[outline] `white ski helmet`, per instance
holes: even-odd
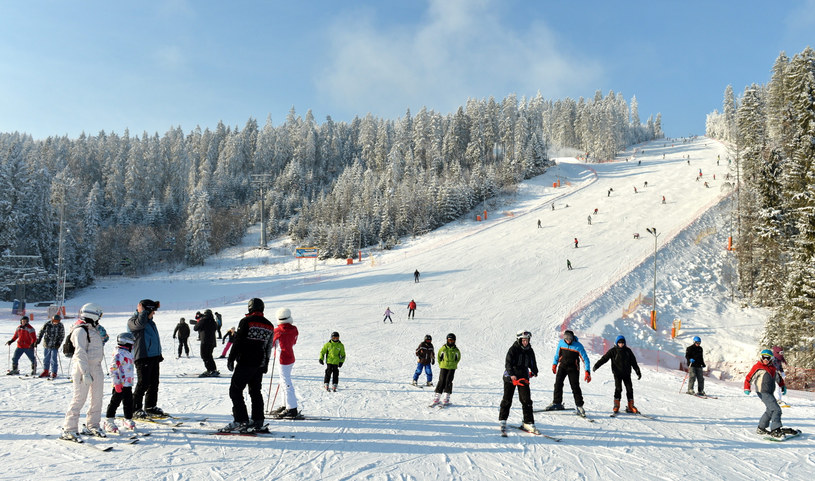
[[[290,324],[292,321],[291,313],[290,309],[286,308],[282,308],[277,311],[276,316],[279,324],[288,323]]]
[[[79,313],[79,317],[85,319],[89,319],[94,322],[98,322],[101,317],[102,317],[103,313],[102,307],[95,303],[85,303],[80,309]]]

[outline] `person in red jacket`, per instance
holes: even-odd
[[[409,302],[408,307],[409,311],[408,315],[408,319],[412,318],[415,319],[415,315],[416,303],[413,299]]]
[[[765,405],[766,409],[759,422],[757,430],[757,434],[770,436],[783,439],[788,434],[796,434],[797,430],[789,430],[782,428],[781,417],[782,410],[775,398],[774,394],[776,382],[780,387],[782,391],[786,395],[786,387],[784,381],[780,376],[776,376],[776,370],[773,364],[773,352],[766,349],[761,352],[759,361],[751,369],[744,380],[744,393],[749,396],[751,392],[751,385],[755,385],[756,393]]]
[[[20,320],[20,324],[17,328],[11,340],[7,341],[7,345],[11,345],[16,339],[17,343],[17,347],[12,358],[12,369],[7,373],[10,375],[19,375],[18,362],[20,358],[25,353],[30,360],[32,368],[31,375],[36,375],[37,365],[34,350],[37,343],[37,332],[29,323],[29,317],[23,316]]]
[[[277,311],[276,316],[278,325],[274,330],[273,344],[278,353],[279,369],[279,386],[282,388],[284,405],[277,409],[274,414],[281,418],[289,418],[293,419],[298,417],[298,404],[293,384],[291,378],[291,374],[295,358],[293,350],[293,346],[296,344],[299,333],[297,328],[292,323],[292,316],[289,308],[282,308]]]

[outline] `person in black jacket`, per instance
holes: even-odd
[[[431,335],[427,334],[424,339],[424,340],[417,348],[415,352],[418,362],[413,378],[412,385],[416,386],[420,375],[423,369],[425,371],[427,380],[426,383],[427,386],[433,386],[432,379],[433,378],[431,365],[435,363],[435,353]]]
[[[698,379],[698,395],[705,396],[704,387],[704,367],[706,367],[703,357],[703,349],[701,346],[701,339],[698,335],[693,338],[693,344],[686,349],[686,359],[688,363],[689,377],[687,394],[694,394],[694,384]]]
[[[180,358],[182,354],[182,348],[185,352],[188,359],[189,357],[189,350],[188,339],[190,335],[190,327],[182,316],[173,333],[173,338],[176,339],[177,338],[179,342],[178,350],[178,354],[177,358]]]
[[[263,316],[264,304],[261,299],[253,298],[248,303],[248,314],[239,322],[232,349],[229,354],[227,366],[230,371],[234,371],[230,382],[229,395],[233,405],[233,421],[220,430],[223,432],[255,432],[264,430],[264,404],[261,388],[263,376],[268,370],[268,366],[272,351],[274,336],[274,325]],[[242,390],[248,386],[251,403],[251,420],[250,420]]]
[[[199,332],[201,341],[200,344],[200,354],[205,366],[206,371],[202,373],[199,377],[217,377],[221,374],[217,370],[215,362],[213,358],[213,351],[217,344],[216,338],[217,324],[211,309],[206,309],[194,327],[194,330]]]
[[[534,424],[533,404],[529,384],[530,377],[537,377],[538,371],[535,354],[531,346],[531,333],[527,331],[517,332],[516,340],[508,350],[505,360],[505,371],[503,375],[504,392],[499,411],[499,421],[502,433],[506,428],[506,423],[513,400],[514,394],[517,386],[519,399],[521,403],[523,412],[523,420],[522,429],[535,434],[539,433]]]
[[[636,373],[638,379],[641,379],[641,372],[637,363],[636,357],[631,349],[627,347],[625,337],[621,335],[616,337],[615,346],[611,348],[597,361],[593,367],[594,373],[603,365],[610,360],[615,383],[614,400],[613,413],[619,412],[622,389],[622,384],[625,385],[627,400],[627,407],[625,411],[629,413],[638,413],[637,409],[634,405],[633,389],[631,379],[631,374],[632,368]]]

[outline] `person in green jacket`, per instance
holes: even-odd
[[[326,366],[324,381],[324,386],[327,391],[332,391],[329,388],[329,382],[333,376],[333,392],[337,391],[339,368],[342,367],[346,357],[344,346],[340,341],[339,336],[339,332],[332,332],[331,339],[321,349],[320,354],[319,363]]]
[[[440,397],[443,391],[446,397],[441,402],[442,406],[446,406],[450,404],[450,396],[452,392],[453,381],[456,369],[461,358],[461,354],[455,343],[457,336],[453,333],[448,333],[446,340],[446,344],[439,349],[437,353],[437,363],[440,369],[439,378],[435,391],[433,400],[430,407],[435,406],[440,403]]]

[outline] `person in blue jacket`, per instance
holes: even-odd
[[[585,417],[584,402],[579,381],[580,360],[582,357],[585,373],[584,379],[588,384],[591,380],[591,364],[584,348],[571,330],[566,330],[556,349],[552,366],[552,371],[556,376],[552,403],[544,409],[548,411],[565,409],[562,403],[564,379],[568,376],[575,403],[577,413]]]
[[[156,324],[153,319],[155,312],[160,306],[160,302],[147,299],[143,299],[138,303],[136,312],[130,318],[127,323],[128,329],[134,336],[133,354],[137,377],[137,383],[133,392],[134,418],[161,417],[166,416],[163,410],[157,406],[160,371],[160,364],[163,360],[161,344]]]

